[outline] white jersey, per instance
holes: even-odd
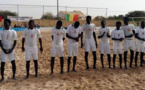
[[[51,33],[51,34],[53,37],[53,43],[54,45],[58,45],[63,44],[63,38],[67,37],[66,36],[66,30],[64,28],[58,29],[55,27],[53,27]]]
[[[99,28],[98,32],[98,36],[102,36],[105,31],[105,35],[100,39],[100,42],[108,42],[109,44],[109,38],[107,36],[107,32],[110,36],[110,29],[106,27],[104,28],[100,27],[102,28]]]
[[[0,31],[0,39],[2,42],[3,48],[6,49],[11,49],[13,44],[13,41],[16,40],[17,40],[17,35],[16,31],[15,31],[11,29],[7,30],[4,30]]]
[[[40,39],[41,37],[40,30],[36,29],[30,30],[32,29],[27,29],[25,30],[24,30],[22,38],[26,38],[26,48],[32,47],[33,48],[37,48],[37,35]]]
[[[83,23],[82,28],[85,33],[85,39],[94,39],[93,34],[93,33],[95,29],[95,24],[91,23],[92,24],[84,24]]]
[[[139,28],[136,30],[136,34],[138,34],[138,37],[144,39],[145,39],[145,29]],[[143,45],[144,41],[140,40],[137,39],[136,43],[139,44],[140,43],[141,44],[142,43]]]
[[[129,36],[129,35],[133,34],[133,30],[135,30],[135,26],[132,24],[128,24],[130,25],[125,25],[120,28],[124,31],[125,36]],[[133,39],[133,37],[129,38],[125,38],[128,39]]]
[[[66,32],[68,35],[74,38],[76,38],[80,35],[78,34],[82,34],[81,33],[82,28],[79,26],[78,28],[74,28],[74,26],[73,25],[69,25]],[[74,40],[69,38],[68,43],[70,44],[74,43],[78,43],[78,42]]]
[[[113,38],[120,39],[121,38],[125,38],[123,30],[113,30],[111,36]],[[119,40],[115,41],[117,40],[113,40],[113,49],[122,49],[122,41],[117,41]]]

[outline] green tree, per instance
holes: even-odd
[[[49,12],[45,13],[44,15],[42,15],[41,19],[48,19],[52,20],[56,18],[51,12]]]
[[[145,11],[132,11],[128,13],[124,16],[131,17],[145,17]]]
[[[8,11],[4,11],[0,10],[0,16],[4,19],[8,18],[6,17],[9,16],[16,16],[18,15],[14,12]]]

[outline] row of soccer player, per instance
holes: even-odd
[[[68,72],[70,71],[70,64],[72,56],[73,56],[73,71],[76,71],[75,68],[78,52],[78,42],[80,37],[81,39],[81,47],[84,47],[85,51],[85,55],[86,69],[89,69],[88,60],[88,55],[90,50],[91,50],[93,54],[93,58],[94,62],[93,69],[96,69],[96,53],[97,43],[95,31],[95,24],[91,23],[91,17],[87,15],[86,20],[86,24],[85,24],[81,27],[79,22],[78,21],[73,24],[68,26],[67,30],[65,30],[62,26],[62,21],[58,21],[56,25],[56,27],[53,27],[51,33],[52,33],[52,37],[53,43],[52,41],[51,56],[51,74],[53,74],[54,60],[57,53],[60,58],[61,72],[62,74],[63,72],[63,64],[64,66],[63,52],[64,48],[63,47],[63,41],[65,40],[65,36],[69,38],[68,43]],[[125,67],[127,70],[127,52],[129,48],[131,53],[130,60],[130,67],[132,67],[132,63],[134,58],[134,42],[133,38],[134,34],[137,39],[137,43],[136,47],[137,47],[135,59],[135,65],[137,68],[137,59],[139,52],[141,52],[140,57],[141,57],[140,66],[142,66],[144,52],[145,30],[144,28],[145,24],[144,22],[141,22],[141,27],[137,29],[135,34],[135,29],[133,25],[129,25],[128,22],[128,17],[124,18],[124,23],[125,25],[121,27],[121,22],[116,22],[116,29],[112,31],[111,35],[110,33],[110,29],[105,26],[105,21],[101,21],[101,27],[98,31],[98,37],[100,40],[100,44],[99,42],[101,55],[102,68],[104,68],[103,59],[103,54],[107,54],[108,58],[109,68],[111,68],[111,60],[110,51],[109,38],[111,37],[113,41],[113,53],[114,51],[113,60],[113,68],[115,68],[115,63],[116,55],[119,54],[120,66],[121,69],[122,67],[122,42],[124,39],[124,57]],[[7,59],[8,57],[12,64],[13,78],[14,80],[15,78],[16,67],[15,62],[15,53],[14,49],[16,45],[17,38],[17,34],[16,31],[10,29],[11,22],[9,19],[5,19],[4,22],[4,30],[0,31],[0,45],[2,50],[1,53],[1,77],[2,75],[1,81],[5,80],[4,79],[4,67]],[[37,63],[38,58],[37,37],[38,35],[39,39],[40,47],[40,51],[43,52],[42,42],[41,37],[40,30],[34,28],[34,21],[30,19],[29,24],[29,28],[23,32],[22,47],[22,51],[25,51],[26,57],[26,69],[27,73],[26,78],[30,77],[29,76],[29,70],[31,57],[33,57],[35,69],[35,77],[37,77],[38,69],[38,61]],[[85,33],[85,38],[83,44],[83,33]],[[24,48],[25,40],[26,37],[26,48]]]

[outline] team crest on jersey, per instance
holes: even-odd
[[[31,38],[33,38],[33,34],[31,34]]]
[[[144,35],[144,32],[142,32],[142,35]]]
[[[91,31],[90,27],[88,30],[89,31]]]
[[[59,33],[57,33],[57,36],[59,36]]]
[[[120,35],[121,34],[118,34],[118,38]]]
[[[131,29],[128,29],[128,33],[130,30]]]

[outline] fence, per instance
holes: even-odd
[[[6,10],[10,11],[15,12],[19,15],[17,16],[26,16],[33,17],[35,19],[40,19],[42,16],[43,15],[47,12],[51,12],[54,16],[57,16],[57,6],[43,5],[25,5],[9,4],[0,4],[0,10]],[[84,7],[77,7],[63,6],[59,6],[59,11],[67,11],[65,12],[69,11],[73,11],[75,10],[80,11],[85,15],[90,15],[94,17],[98,16],[102,16],[106,17],[107,15],[108,8],[100,8]]]

